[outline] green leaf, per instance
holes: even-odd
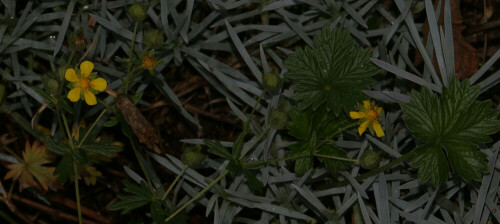
[[[233,147],[232,148],[232,158],[236,160],[238,160],[241,152],[243,148],[244,142],[244,138],[246,134],[244,131],[243,131],[238,137],[234,143]]]
[[[445,146],[448,150],[447,151],[448,159],[452,168],[454,172],[458,173],[464,180],[468,182],[472,180],[472,179],[480,181],[481,179],[481,174],[490,170],[485,162],[487,156],[483,153],[477,150],[477,146],[472,144],[463,143],[454,141],[446,141]]]
[[[292,107],[288,113],[290,120],[287,125],[287,129],[289,130],[289,134],[299,139],[310,139],[315,132],[317,138],[323,138],[331,135],[347,124],[348,120],[344,115],[337,116],[332,116],[324,109],[319,109],[315,111],[310,108],[305,110],[300,111],[297,107]]]
[[[232,159],[232,156],[226,149],[219,141],[205,140],[204,139],[204,143],[209,147],[208,152],[223,158],[230,159]]]
[[[234,176],[241,171],[242,171],[243,168],[242,165],[239,160],[235,159],[231,160],[227,166],[228,171],[229,170],[231,175]]]
[[[154,200],[150,205],[151,216],[153,220],[153,222],[158,223],[164,223],[164,221],[167,217],[167,212],[169,211],[164,211],[166,210],[162,208],[162,205],[160,201],[156,200]]]
[[[436,188],[442,183],[446,182],[447,177],[449,169],[445,154],[444,153],[440,146],[433,144],[427,144],[415,149],[412,165],[418,169],[418,176],[419,182],[424,183],[430,181]]]
[[[313,160],[312,156],[307,156],[309,157],[305,157],[296,159],[295,163],[295,167],[294,169],[296,176],[300,176],[304,175],[307,171],[313,168]],[[309,141],[305,141],[289,146],[291,150],[289,156],[291,157],[310,154],[310,143]]]
[[[303,49],[297,48],[295,54],[290,55],[284,63],[288,70],[284,77],[292,79],[292,88],[295,93],[293,98],[300,102],[298,107],[302,109],[312,107],[315,111],[320,105],[325,105],[328,111],[333,110],[337,116],[343,111],[348,112],[355,108],[357,102],[360,102],[367,97],[362,93],[362,90],[368,90],[371,85],[375,83],[371,77],[379,71],[369,60],[370,50],[356,46],[355,41],[350,35],[347,30],[331,29],[324,27],[321,33],[314,37],[315,48],[306,47]]]
[[[318,160],[322,162],[325,166],[328,171],[333,175],[337,175],[339,171],[348,168],[352,163],[345,161],[333,159],[326,158],[322,157],[318,157]],[[317,154],[324,155],[333,156],[343,158],[348,158],[347,153],[343,150],[333,145],[327,144],[323,144],[319,149],[317,153]]]
[[[243,169],[243,172],[247,180],[248,184],[250,188],[251,189],[258,192],[261,192],[264,187],[264,186],[261,181],[258,180],[255,174],[250,171],[251,170]]]
[[[94,142],[92,143],[87,143],[83,144],[80,148],[86,151],[91,152],[97,153],[106,157],[110,158],[113,156],[112,152],[119,152],[123,149],[119,146],[113,145],[113,143],[109,142]]]
[[[123,183],[125,186],[124,191],[133,194],[128,196],[120,195],[117,196],[120,200],[116,202],[109,207],[110,210],[122,210],[121,214],[125,214],[130,211],[148,204],[153,201],[153,195],[144,182],[141,182],[140,185],[132,183],[127,180],[124,180]]]
[[[47,149],[57,154],[62,155],[70,151],[69,146],[66,144],[62,142],[56,143],[58,142],[50,142],[47,147]]]
[[[491,101],[476,102],[480,92],[479,86],[470,86],[469,80],[459,81],[454,77],[450,82],[449,87],[443,89],[443,95],[439,98],[425,89],[420,92],[412,91],[412,102],[400,104],[406,117],[405,122],[407,127],[415,136],[423,141],[424,145],[417,149],[414,155],[413,165],[419,168],[418,175],[421,182],[431,181],[435,187],[446,181],[448,164],[452,167],[453,171],[467,181],[481,179],[481,173],[487,171],[487,166],[485,160],[486,156],[481,152],[477,150],[477,144],[491,141],[490,135],[500,131],[500,123],[497,119],[499,111],[492,109]],[[448,156],[447,161],[443,148]]]
[[[58,175],[58,178],[62,185],[63,184],[64,184],[73,173],[74,172],[73,167],[73,161],[71,153],[65,153],[62,157],[62,158],[58,164],[54,172],[54,175]]]

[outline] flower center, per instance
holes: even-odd
[[[367,117],[369,121],[373,121],[377,120],[378,115],[376,111],[373,109],[370,110],[366,112],[366,117]]]
[[[80,80],[80,88],[83,89],[87,89],[89,87],[90,83],[88,79],[87,79],[84,78]]]
[[[144,57],[142,62],[142,66],[148,69],[153,69],[155,66],[155,59],[150,55],[148,55]]]

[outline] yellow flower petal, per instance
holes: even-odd
[[[369,121],[368,120],[364,122],[359,126],[358,131],[359,135],[361,136],[366,130],[369,124]]]
[[[76,71],[74,69],[70,68],[66,70],[65,75],[65,79],[70,82],[79,82],[79,80],[76,74]]]
[[[367,101],[363,101],[363,105],[364,109],[369,110],[370,110],[371,106],[370,105],[370,101],[366,100]]]
[[[83,78],[87,78],[90,74],[92,71],[94,67],[94,64],[92,62],[88,61],[85,61],[80,64],[80,68]]]
[[[90,85],[92,89],[99,91],[104,91],[107,87],[107,83],[105,79],[101,78],[98,78],[90,82]]]
[[[88,90],[84,92],[84,94],[85,102],[89,105],[96,105],[97,103],[97,101],[95,95],[90,91]]]
[[[383,109],[381,108],[383,107],[376,107],[377,116],[378,114],[380,117],[381,114]]]
[[[350,113],[350,117],[353,119],[358,119],[362,118],[366,116],[365,113],[361,112],[351,111]]]
[[[373,127],[376,133],[377,137],[383,137],[385,135],[379,122],[378,121],[374,121],[373,123]]]
[[[79,87],[73,89],[68,92],[68,96],[67,96],[69,100],[73,102],[77,102],[80,98],[81,90]]]

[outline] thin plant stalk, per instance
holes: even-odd
[[[75,192],[76,196],[77,208],[78,214],[79,224],[82,224],[82,217],[81,206],[79,190],[78,179],[78,170],[76,162],[73,162],[74,171],[75,175]]]
[[[161,199],[161,201],[164,201],[167,196],[171,190],[172,190],[174,186],[178,181],[180,178],[189,167],[188,165],[185,165],[178,175],[176,177],[173,182],[172,182],[167,190],[164,194]]]

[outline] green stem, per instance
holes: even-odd
[[[283,161],[298,159],[306,157],[310,157],[313,156],[325,158],[338,160],[350,162],[358,162],[358,160],[346,158],[339,157],[327,155],[320,154],[315,153],[311,154],[313,155],[303,154],[289,157],[274,159],[260,161],[246,162],[241,164],[244,166],[252,166],[256,165],[272,163],[276,162]]]
[[[262,25],[268,25],[269,23],[269,11],[264,11],[266,12],[261,12],[261,19]],[[261,9],[265,8],[268,4],[268,0],[261,0]]]
[[[166,219],[165,222],[167,222],[184,209],[190,204],[196,200],[212,187],[219,181],[229,173],[229,171],[227,170],[223,173],[213,181],[206,187],[185,204],[179,208]],[[271,128],[269,125],[257,138],[250,146],[248,151],[245,152],[249,152],[251,148],[253,148]],[[242,153],[241,157],[240,155],[240,160],[244,157],[246,153]],[[174,184],[170,185],[173,186],[173,185]]]
[[[338,130],[325,138],[317,145],[316,145],[312,151],[314,152],[315,151],[325,143],[328,142],[332,142],[331,138],[332,138],[337,135],[343,132],[344,131],[349,129],[358,125],[358,123],[353,123],[351,124],[346,126]]]
[[[249,117],[249,121],[251,119],[254,113],[259,105],[260,102],[265,94],[266,90],[267,89],[263,89],[256,102],[256,103],[253,108]]]
[[[9,198],[11,198],[12,193],[16,182],[12,182],[12,183],[9,189],[7,196]]]
[[[77,147],[78,148],[80,148],[83,143],[91,132],[96,125],[105,113],[106,112],[106,108],[105,110],[104,108],[97,118],[93,123],[89,129],[89,130],[86,131],[85,135],[79,143]]]
[[[229,173],[229,170],[227,170],[221,174],[206,187],[203,189],[196,195],[186,203],[179,208],[167,218],[166,218],[165,222],[167,222],[177,215],[179,213],[189,205],[200,197],[207,191],[210,189],[218,182]]]
[[[139,153],[135,146],[135,145],[132,138],[130,137],[129,136],[129,140],[131,144],[135,155],[141,168],[141,169],[146,177],[147,182],[149,187],[152,192],[154,189],[152,185],[151,180],[145,168],[143,163],[142,162],[141,158],[139,157]]]
[[[172,182],[167,190],[164,194],[161,199],[161,201],[164,201],[167,196],[169,193],[173,188],[173,187],[184,173],[189,167],[190,166],[186,165],[184,167],[176,177],[173,182]]]
[[[128,66],[127,70],[127,74],[126,79],[124,85],[125,83],[125,94],[127,93],[130,80],[131,71],[132,63],[133,51],[136,35],[139,22],[135,22],[133,34],[129,56]]]
[[[298,155],[289,157],[273,159],[259,161],[245,162],[241,164],[244,166],[252,166],[256,165],[272,163],[277,162],[291,160],[307,157],[311,156],[310,155],[302,154],[300,155]]]
[[[82,224],[81,203],[80,200],[79,190],[78,179],[79,178],[77,165],[75,161],[73,161],[73,165],[75,177],[75,189],[77,205],[77,209],[79,221],[79,224]],[[71,133],[65,116],[64,113],[60,110],[59,109],[59,114],[63,121],[65,129],[67,133],[68,137],[69,145],[72,151],[73,149],[74,151],[74,145],[72,139]]]
[[[79,191],[78,178],[78,170],[77,165],[74,161],[73,164],[75,176],[75,189],[77,205],[78,214],[79,224],[82,224],[82,218],[81,207]]]
[[[356,179],[360,181],[368,178],[377,174],[381,172],[383,172],[406,160],[412,157],[414,150],[412,150],[410,151],[398,158],[392,161],[384,166],[380,167],[381,168],[376,168],[372,170],[371,171],[357,177]]]
[[[65,116],[62,112],[61,110],[60,113],[60,114],[63,121],[64,126],[68,136],[68,138],[71,148],[73,148],[73,145],[71,140],[72,136],[70,130]]]
[[[328,155],[319,154],[315,153],[314,153],[311,155],[318,157],[331,159],[343,161],[350,162],[358,162],[358,160],[354,159],[340,157]]]
[[[69,59],[66,64],[66,68],[67,67],[70,65],[73,58],[75,54],[75,50],[72,50],[71,54],[70,55]]]

